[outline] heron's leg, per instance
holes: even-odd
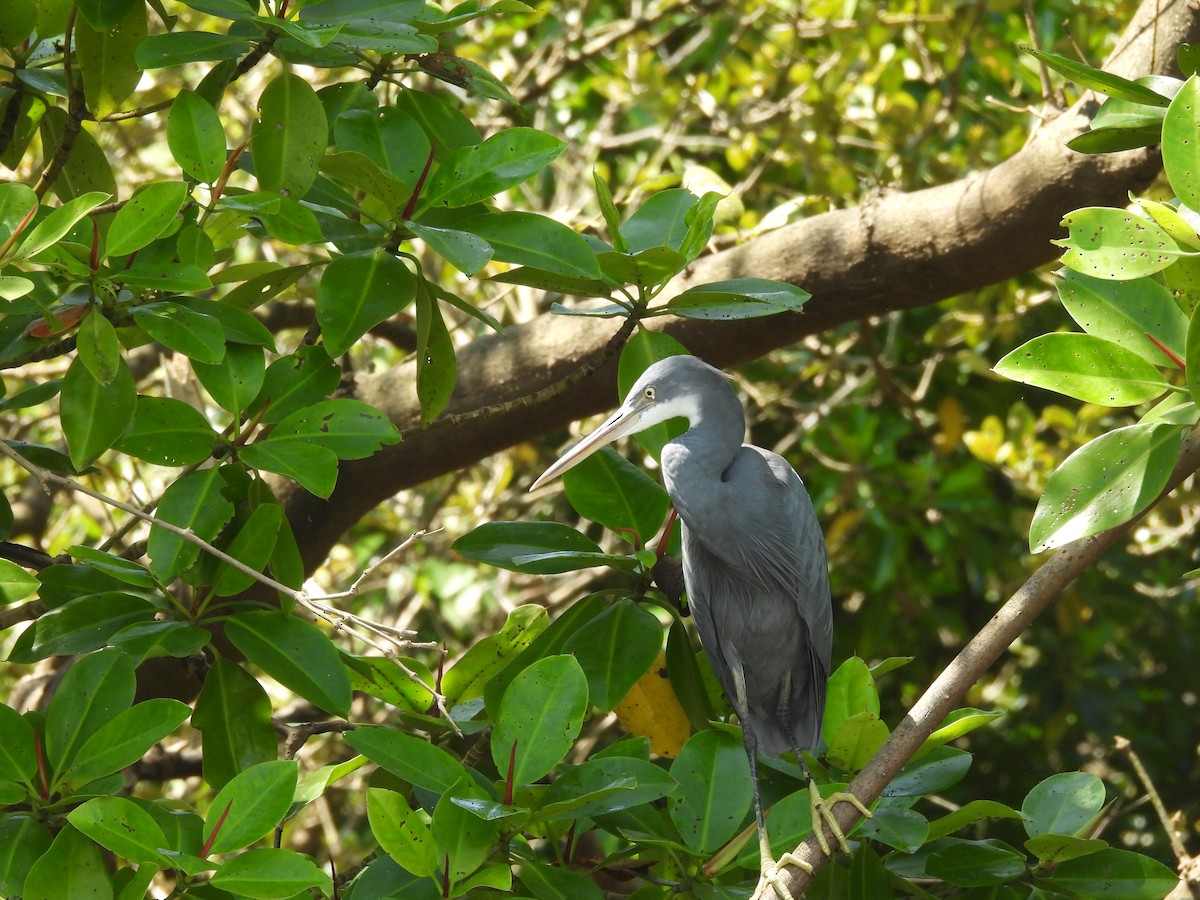
[[[758,900],[769,885],[781,900],[795,900],[780,876],[780,869],[787,865],[795,865],[811,873],[812,869],[809,864],[790,853],[785,853],[777,862],[773,855],[766,828],[758,779],[757,750],[757,739],[750,727],[744,677],[740,664],[731,665],[737,695],[733,700],[737,714],[742,724],[744,743],[749,763],[753,793],[753,803],[759,842],[760,858],[760,876],[758,884],[750,900]]]

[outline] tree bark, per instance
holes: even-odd
[[[792,282],[813,294],[803,313],[724,323],[655,319],[650,324],[671,333],[693,352],[718,366],[736,365],[844,322],[930,304],[1024,273],[1055,258],[1059,251],[1049,240],[1062,234],[1059,223],[1064,213],[1087,205],[1125,205],[1127,192],[1147,186],[1161,168],[1159,154],[1151,149],[1092,156],[1072,152],[1064,143],[1085,129],[1098,101],[1089,95],[1039,129],[1022,150],[990,169],[930,189],[872,197],[860,206],[815,216],[697,261],[669,287],[669,294],[706,282],[750,275]],[[335,493],[325,502],[288,482],[281,491],[308,569],[316,567],[343,533],[376,504],[396,493],[616,404],[614,357],[581,383],[538,406],[513,406],[495,414],[417,432],[369,459],[343,464]],[[604,348],[619,322],[547,315],[476,340],[460,350],[458,384],[444,418],[519,399],[565,378]],[[1105,65],[1108,70],[1128,77],[1175,72],[1174,51],[1181,42],[1200,40],[1200,17],[1189,0],[1146,0]],[[404,431],[419,424],[413,361],[391,370],[357,377],[352,394],[382,410]]]

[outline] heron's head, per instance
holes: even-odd
[[[584,438],[543,473],[531,486],[532,490],[559,476],[603,447],[624,436],[639,432],[673,418],[686,418],[694,426],[700,421],[700,399],[707,387],[715,383],[730,391],[725,374],[695,357],[682,355],[658,361],[649,366],[631,388],[624,402],[600,427]]]

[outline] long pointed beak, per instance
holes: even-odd
[[[602,425],[567,452],[534,481],[530,488],[531,491],[566,472],[603,447],[624,436],[641,430],[641,421],[646,410],[646,405],[627,402],[615,411]]]

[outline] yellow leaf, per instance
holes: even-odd
[[[643,677],[639,679],[615,708],[617,718],[631,735],[650,738],[652,753],[674,759],[691,734],[690,723],[674,692],[667,675],[664,653],[660,653],[654,664]]]

